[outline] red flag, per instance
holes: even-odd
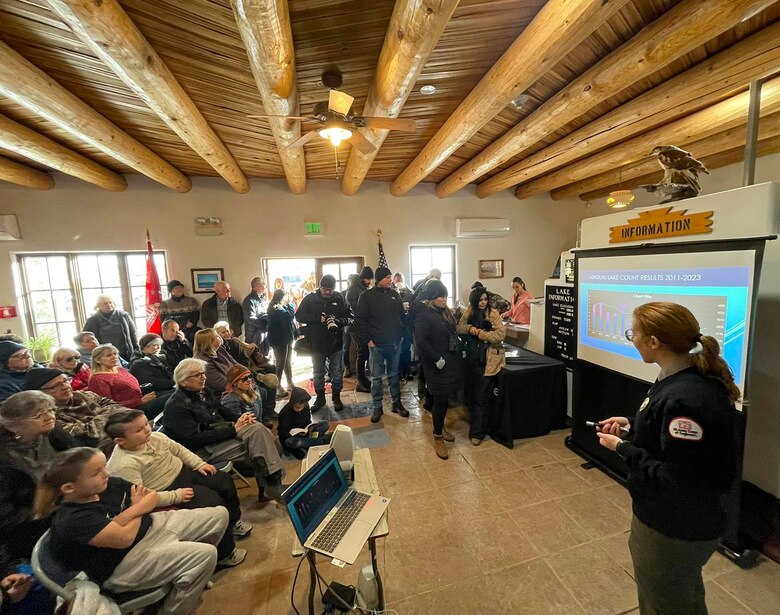
[[[162,296],[160,284],[155,262],[153,258],[153,249],[148,229],[147,231],[147,254],[146,263],[147,267],[146,276],[146,331],[152,333],[161,334],[161,324],[159,312],[159,305],[162,301]]]

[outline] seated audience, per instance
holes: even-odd
[[[276,398],[281,399],[286,397],[290,393],[285,391],[281,385],[282,373],[287,377],[287,389],[291,390],[293,386],[292,371],[292,364],[293,344],[298,336],[298,332],[295,322],[295,313],[292,307],[286,299],[287,294],[282,288],[274,291],[272,299],[268,307],[268,342],[273,351],[276,368],[276,374],[279,384]]]
[[[172,588],[158,612],[164,614],[189,614],[195,612],[202,592],[214,571],[217,559],[216,545],[227,528],[228,514],[224,507],[154,512],[161,500],[156,492],[107,475],[105,455],[96,449],[80,447],[59,454],[47,471],[39,488],[36,511],[40,516],[53,512],[51,526],[52,556],[68,569],[83,571],[106,591],[115,593],[150,589],[171,583]]]
[[[79,445],[97,446],[104,437],[103,428],[109,413],[121,409],[121,405],[108,398],[100,396],[88,390],[73,391],[67,375],[60,370],[51,368],[30,370],[25,380],[25,389],[42,391],[54,399],[56,419],[59,426],[73,437]]]
[[[511,305],[508,311],[501,314],[502,318],[507,318],[517,324],[526,325],[530,324],[530,302],[533,298],[532,294],[526,290],[525,284],[520,277],[515,277],[512,282],[512,286],[514,293],[511,299]]]
[[[225,347],[223,338],[212,328],[206,328],[197,332],[193,349],[193,357],[205,362],[206,384],[212,392],[220,394],[224,391],[227,383],[226,378],[227,370],[233,365],[238,364],[234,358],[230,355]]]
[[[270,429],[272,425],[272,419],[276,418],[274,401],[270,406],[270,414],[265,401],[269,395],[273,396],[273,392],[255,385],[255,377],[248,368],[241,365],[233,365],[228,369],[226,377],[227,383],[225,390],[222,395],[220,402],[226,416],[232,420],[236,420],[243,414],[248,412],[254,414],[257,420],[261,422]]]
[[[240,564],[246,556],[246,550],[236,548],[234,538],[246,538],[253,528],[249,523],[242,523],[239,499],[232,478],[201,459],[196,455],[159,432],[153,432],[147,418],[140,410],[124,409],[111,415],[105,427],[107,435],[112,438],[116,445],[106,465],[111,475],[158,492],[161,507],[176,505],[186,509],[225,506],[229,513],[228,529],[217,546],[218,566],[234,566]]]
[[[330,436],[327,432],[329,427],[328,421],[318,421],[313,424],[309,406],[310,395],[305,389],[298,387],[293,387],[290,399],[281,410],[279,414],[278,432],[280,440],[284,448],[299,459],[305,458],[307,452],[310,447],[330,443]]]
[[[76,345],[80,355],[79,360],[86,365],[91,367],[92,352],[100,343],[92,332],[88,331],[82,331],[74,336],[73,340]]]
[[[85,322],[83,330],[93,332],[96,339],[102,344],[111,344],[116,347],[121,357],[129,361],[134,350],[139,349],[134,321],[130,314],[117,308],[111,296],[104,294],[98,296],[95,307],[96,312]]]
[[[162,349],[165,354],[168,366],[172,372],[175,368],[183,359],[192,357],[192,348],[191,344],[185,337],[176,321],[169,319],[162,322],[161,328],[163,343]]]
[[[101,344],[93,350],[92,369],[92,375],[89,382],[89,390],[101,396],[111,399],[125,407],[142,409],[149,418],[153,419],[161,412],[170,393],[158,395],[153,391],[144,394],[137,379],[127,370],[119,366],[119,355],[117,350],[112,344]]]
[[[157,334],[147,333],[139,339],[140,351],[135,351],[131,359],[129,371],[136,378],[143,389],[147,391],[151,390],[159,394],[173,391],[172,370],[167,363],[165,355],[160,353],[163,341]]]
[[[186,295],[186,290],[183,284],[179,280],[173,279],[168,282],[167,288],[170,295],[169,299],[162,301],[159,307],[161,320],[165,321],[169,319],[176,323],[182,331],[184,335],[191,345],[195,334],[199,329],[197,325],[200,318],[200,305],[197,299]]]
[[[73,437],[56,424],[54,400],[42,391],[23,391],[10,396],[0,407],[0,451],[5,455],[18,460],[37,478],[41,475],[46,464],[52,460],[56,453],[78,445]]]
[[[50,362],[48,367],[62,370],[65,374],[71,378],[70,385],[73,390],[81,390],[87,388],[91,374],[90,366],[81,361],[79,352],[68,348],[61,348],[55,352]]]
[[[28,371],[37,365],[33,362],[32,354],[29,349],[22,345],[12,341],[0,341],[0,403],[13,394],[24,390],[24,379]]]
[[[164,430],[168,436],[210,463],[222,461],[245,461],[253,468],[258,486],[259,500],[263,502],[280,498],[283,463],[280,456],[280,447],[271,431],[256,421],[253,413],[245,413],[234,422],[227,421],[220,413],[220,408],[204,393],[207,366],[204,361],[194,358],[183,360],[173,373],[177,391],[167,401],[163,418]],[[263,495],[266,484],[272,499]]]
[[[204,301],[201,307],[201,320],[204,326],[209,328],[213,327],[216,322],[224,320],[230,323],[230,327],[236,336],[240,337],[242,332],[242,328],[244,321],[242,303],[232,297],[230,285],[223,281],[218,281],[214,286],[214,295]]]

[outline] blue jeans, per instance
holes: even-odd
[[[284,447],[291,450],[297,449],[307,451],[310,447],[328,444],[330,440],[330,435],[326,436],[329,426],[329,422],[325,420],[317,422],[310,432],[311,434],[316,433],[318,437],[295,436],[291,436],[284,441]]]
[[[343,388],[343,357],[341,349],[337,349],[328,354],[312,352],[313,374],[313,379],[315,392],[325,392],[326,359],[328,363],[327,368],[330,374],[332,390],[339,391]]]
[[[391,400],[395,402],[400,401],[400,384],[398,370],[400,351],[400,345],[396,344],[369,347],[371,378],[371,390],[373,401],[373,408],[377,410],[382,408],[383,389],[382,377],[386,372]]]

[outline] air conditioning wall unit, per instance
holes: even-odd
[[[0,213],[0,241],[12,241],[21,239],[21,236],[16,215],[10,214],[4,215]]]
[[[456,218],[456,237],[461,238],[496,238],[508,236],[510,229],[510,223],[508,219],[500,218]]]

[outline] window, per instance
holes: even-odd
[[[72,338],[81,328],[86,319],[93,313],[96,300],[100,294],[108,294],[113,297],[118,308],[126,311],[133,316],[139,335],[146,330],[145,302],[146,252],[113,252],[109,253],[82,253],[18,255],[18,259],[22,290],[30,335],[35,336],[47,331],[55,336],[58,346],[73,346]],[[162,288],[167,284],[166,261],[164,252],[156,252],[154,258]]]
[[[442,271],[441,281],[447,287],[449,295],[447,304],[452,307],[457,296],[456,287],[455,245],[432,245],[430,246],[410,246],[410,259],[411,279],[410,286],[425,278],[433,267]]]

